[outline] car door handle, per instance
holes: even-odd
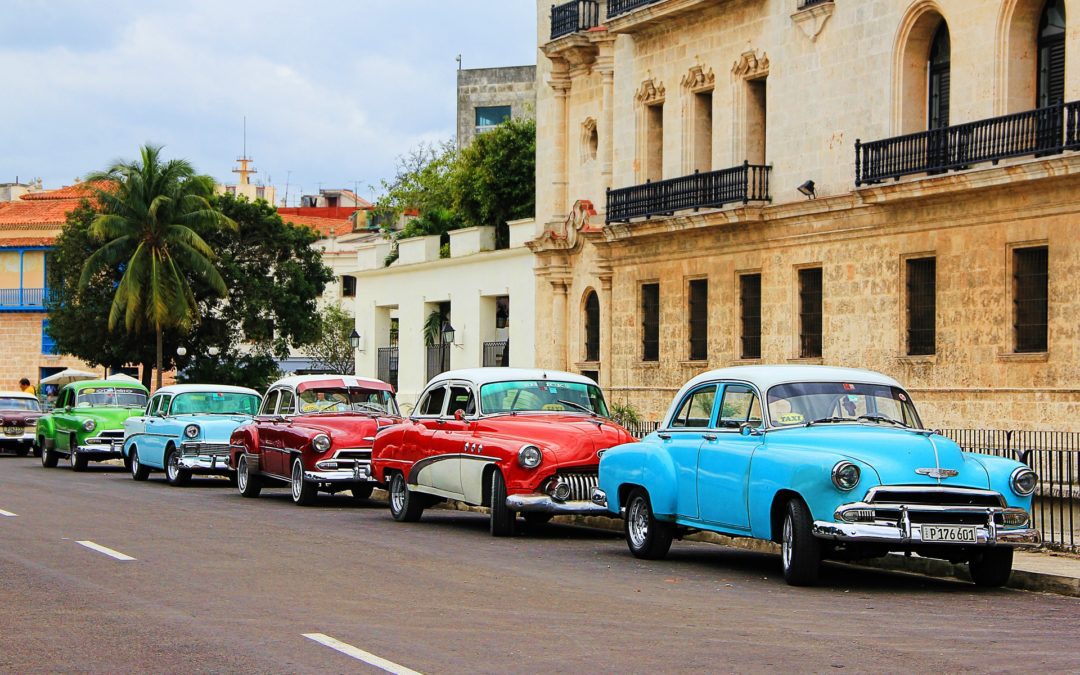
[[[707,441],[716,441],[717,439],[717,434],[707,433],[703,434],[702,438]]]
[[[664,440],[670,440],[671,438],[671,434],[669,433],[662,432],[658,432],[658,437]]]

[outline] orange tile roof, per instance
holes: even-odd
[[[52,246],[55,242],[55,237],[51,236],[44,236],[42,237],[3,238],[0,238],[0,248],[41,246]]]
[[[77,183],[77,184],[63,187],[59,189],[53,190],[29,193],[21,196],[21,200],[32,201],[77,200],[84,198],[89,198],[94,195],[89,188],[87,183]],[[100,181],[94,184],[98,187],[103,188],[110,184],[106,181]]]
[[[298,226],[305,226],[314,230],[324,237],[334,236],[335,237],[345,235],[353,232],[353,224],[351,220],[343,219],[345,220],[319,217],[289,214],[283,214],[282,217],[286,222],[290,222]]]
[[[67,213],[74,210],[82,199],[93,196],[85,184],[77,184],[56,190],[37,192],[24,195],[18,200],[0,203],[0,231],[20,230],[58,228],[66,222]]]

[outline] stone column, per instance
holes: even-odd
[[[612,187],[614,134],[614,37],[599,42],[599,53],[595,68],[601,74],[602,92],[602,110],[599,133],[599,151],[601,158],[602,192]],[[606,211],[605,203],[602,210]]]
[[[552,290],[552,299],[551,326],[553,341],[553,353],[555,361],[551,366],[560,370],[569,370],[569,362],[567,348],[567,339],[566,335],[568,323],[568,318],[566,313],[568,288],[566,282],[561,279],[550,279]]]
[[[551,210],[553,222],[563,222],[568,214],[568,185],[569,97],[571,82],[566,62],[560,59],[552,59],[553,68],[549,82],[555,93],[555,109],[554,113],[555,129],[553,134],[554,144],[552,175],[553,195]]]
[[[612,380],[611,374],[612,370],[612,331],[613,323],[612,318],[613,314],[611,305],[612,299],[612,279],[613,275],[610,267],[602,267],[598,275],[600,286],[599,300],[600,304],[600,384],[602,389],[606,391],[610,388]]]

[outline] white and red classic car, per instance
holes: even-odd
[[[382,431],[376,438],[371,466],[375,479],[389,487],[391,513],[398,521],[416,521],[426,507],[445,498],[491,508],[490,532],[496,537],[513,534],[518,512],[529,522],[543,522],[558,514],[605,514],[604,508],[589,501],[596,485],[599,457],[608,447],[633,441],[630,433],[608,418],[608,410],[600,389],[592,379],[571,373],[533,369],[485,368],[445,372],[432,379],[420,396],[411,417],[405,423]]]

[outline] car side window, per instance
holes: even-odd
[[[708,385],[694,390],[685,396],[670,424],[671,428],[708,428],[712,417],[712,412],[716,397],[717,385]]]
[[[743,423],[761,424],[761,410],[760,401],[752,387],[740,384],[729,384],[724,387],[717,427],[723,428],[738,429]]]
[[[288,390],[281,390],[280,401],[276,412],[280,415],[289,415],[294,414],[294,397],[292,391]]]
[[[443,386],[439,386],[428,391],[417,408],[419,416],[437,416],[441,414],[446,393],[446,388]]]
[[[144,416],[151,416],[155,414],[157,406],[160,400],[160,396],[153,396],[150,400],[145,411]]]
[[[259,414],[262,415],[271,415],[275,414],[276,405],[279,397],[280,390],[274,390],[267,394]]]
[[[163,417],[168,415],[169,411],[170,404],[173,397],[170,395],[162,395],[157,412],[158,415]]]
[[[475,400],[472,393],[471,388],[465,385],[452,385],[449,389],[449,401],[446,412],[447,417],[452,417],[457,410],[462,410],[465,415],[470,416],[475,413]]]

